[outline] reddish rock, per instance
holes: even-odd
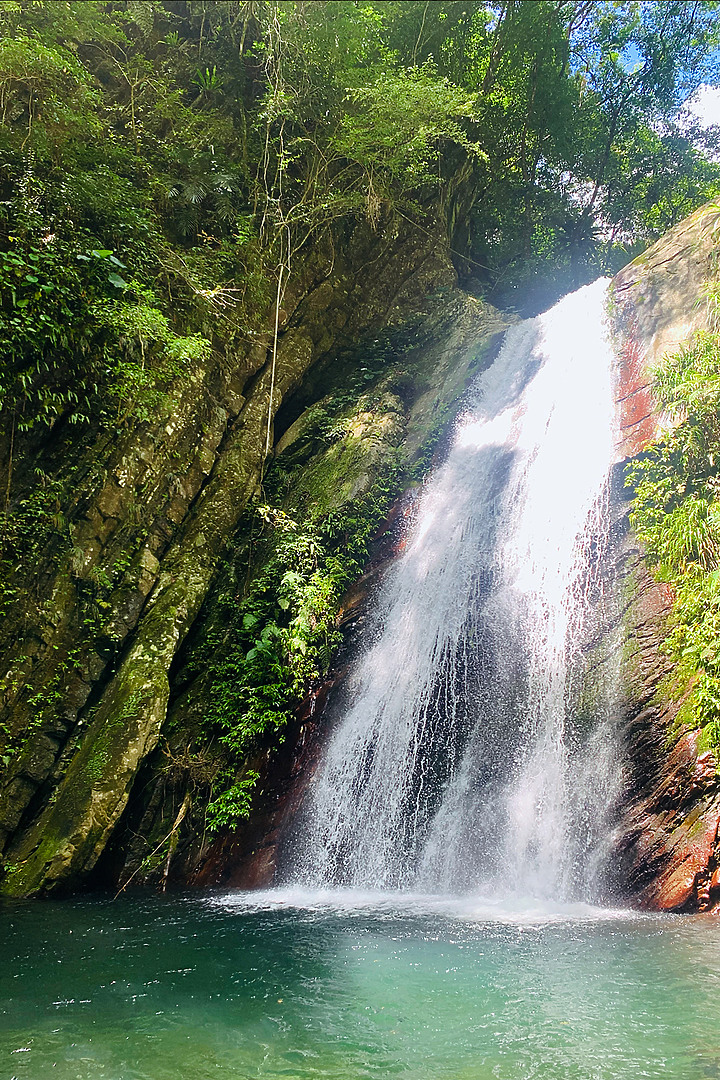
[[[660,911],[679,910],[689,905],[692,900],[700,909],[709,903],[709,892],[707,882],[710,876],[709,863],[714,857],[720,814],[716,805],[708,809],[707,816],[689,814],[685,821],[672,831],[667,844],[667,861],[663,870],[641,896],[642,905]]]
[[[614,322],[618,340],[618,383],[617,396],[621,434],[618,452],[619,460],[637,454],[658,434],[658,413],[651,391],[649,374],[666,353],[674,351],[688,340],[695,330],[706,328],[706,305],[697,301],[703,296],[706,282],[713,278],[717,230],[720,223],[720,211],[716,204],[708,204],[695,212],[644,253],[619,272],[612,281],[615,306]]]
[[[689,732],[680,739],[667,759],[665,772],[659,776],[655,790],[635,811],[635,835],[630,843],[633,859],[629,876],[647,880],[637,897],[639,904],[646,909],[666,911],[688,909],[706,910],[710,905],[711,893],[720,883],[716,868],[716,852],[720,819],[720,797],[714,759],[704,754],[697,758],[698,732]],[[698,791],[703,791],[704,798],[698,802]]]
[[[647,904],[652,910],[663,911],[675,911],[685,907],[694,896],[696,874],[689,868],[682,866],[662,882],[652,896],[652,903]]]
[[[633,456],[641,452],[647,444],[657,436],[657,409],[652,396],[651,381],[648,375],[644,350],[634,336],[636,329],[632,324],[625,332],[624,340],[618,354],[616,399],[618,410],[618,420],[621,434],[617,452],[620,460]]]

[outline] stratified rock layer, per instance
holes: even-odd
[[[374,232],[360,223],[305,255],[286,293],[275,362],[271,335],[238,345],[237,356],[214,356],[192,369],[170,413],[112,440],[99,436],[93,444],[59,448],[78,459],[78,484],[61,510],[73,544],[47,549],[41,566],[18,568],[12,585],[29,598],[2,630],[0,661],[7,676],[1,703],[0,731],[22,748],[7,758],[0,782],[0,843],[6,872],[0,890],[22,896],[76,886],[91,872],[122,816],[143,763],[158,745],[171,697],[171,667],[209,592],[220,560],[250,497],[257,491],[268,438],[274,443],[273,421],[278,409],[300,393],[305,377],[318,366],[379,338],[422,346],[447,337],[457,325],[474,340],[464,360],[471,362],[481,339],[496,334],[501,324],[486,306],[458,291],[449,252],[443,207],[435,232],[398,218]],[[412,407],[401,417],[389,407],[387,441],[397,443],[395,428],[401,422],[409,453],[416,451],[440,409],[457,398],[464,385],[449,350],[433,375],[418,367]],[[365,473],[354,478],[356,493],[372,482],[373,454],[369,454]]]
[[[622,677],[627,786],[617,828],[613,876],[616,889],[649,910],[705,910],[720,903],[719,846],[720,789],[715,758],[700,748],[700,732],[677,727],[676,720],[682,702],[668,698],[662,691],[673,665],[661,649],[674,597],[671,589],[651,578],[625,521],[625,535],[620,556],[626,637]],[[720,223],[720,209],[710,206],[700,209],[617,275],[614,281],[620,360],[619,406],[622,421],[618,458],[631,458],[656,436],[661,423],[650,393],[651,371],[663,355],[685,343],[696,330],[708,328],[704,286],[714,278]]]

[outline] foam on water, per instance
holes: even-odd
[[[294,911],[326,914],[343,918],[355,916],[386,917],[397,919],[437,916],[450,920],[486,926],[495,924],[522,927],[538,927],[571,923],[588,924],[617,921],[627,922],[657,920],[657,916],[621,908],[599,906],[581,902],[554,903],[521,896],[496,898],[381,891],[344,888],[311,889],[293,886],[265,890],[239,891],[207,897],[202,901],[210,906],[243,913]]]

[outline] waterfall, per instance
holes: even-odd
[[[619,782],[609,694],[597,693],[591,725],[577,718],[578,671],[603,586],[599,556],[607,540],[608,480],[615,444],[611,345],[605,323],[607,281],[599,281],[564,298],[550,312],[510,328],[495,363],[471,387],[446,460],[426,484],[405,552],[388,574],[378,602],[370,644],[351,675],[348,705],[332,730],[297,828],[286,879],[302,885],[526,895],[558,899],[593,898],[603,826]]]

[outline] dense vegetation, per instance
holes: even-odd
[[[348,587],[359,578],[367,560],[373,536],[408,473],[389,464],[381,470],[370,492],[326,514],[320,505],[292,517],[276,507],[287,484],[298,480],[298,470],[275,470],[270,476],[270,503],[262,504],[247,524],[257,548],[254,558],[263,565],[239,604],[231,572],[225,578],[227,585],[213,601],[213,617],[209,626],[200,625],[196,648],[191,649],[190,673],[207,675],[213,684],[203,721],[204,736],[217,737],[221,753],[214,756],[219,770],[214,779],[214,790],[221,792],[207,805],[206,824],[211,831],[235,822],[246,813],[257,773],[247,767],[247,756],[260,737],[282,730],[292,716],[292,711],[318,676],[325,674],[343,637],[336,624],[343,596]]]
[[[529,310],[547,305],[565,290],[624,263],[632,254],[720,190],[717,131],[701,131],[682,107],[698,85],[716,76],[720,26],[716,2],[587,2],[583,0],[385,0],[0,0],[0,470],[0,563],[9,580],[19,563],[75,550],[63,513],[78,461],[139,424],[170,416],[193,367],[278,329],[284,294],[313,248],[358,220],[380,235],[399,220],[426,234],[445,218],[456,266],[467,286],[498,304]],[[309,680],[326,666],[337,637],[335,621],[340,595],[366,558],[368,537],[399,481],[389,467],[365,502],[299,521],[263,506],[267,562],[239,596],[228,595],[226,626],[193,661],[211,667],[217,690],[206,724],[227,752],[226,794],[214,806],[215,824],[226,824],[245,809],[251,774],[231,783],[249,742],[261,730],[282,723]],[[80,583],[94,605],[64,675],[101,640],[114,661],[105,611],[142,543],[135,538],[107,569]],[[691,508],[712,523],[711,499],[700,492]],[[19,595],[0,579],[0,606],[13,604]],[[264,489],[269,502],[277,479],[269,475]],[[340,408],[330,426],[348,420]]]
[[[208,317],[221,314],[246,333],[268,316],[273,286],[283,289],[299,251],[338,217],[364,214],[373,225],[395,213],[412,217],[420,229],[429,195],[465,160],[467,198],[453,235],[458,264],[492,298],[522,297],[542,277],[552,293],[627,259],[628,250],[665,230],[718,190],[720,171],[702,149],[712,149],[718,136],[698,131],[680,109],[691,92],[713,73],[719,34],[716,3],[461,2],[242,2],[238,0],[171,0],[56,2],[3,0],[0,6],[0,177],[5,194],[0,206],[0,332],[4,353],[0,402],[17,430],[62,418],[79,424],[98,412],[111,424],[152,405],[186,354],[207,348]]]
[[[98,423],[109,433],[169,408],[189,362],[271,326],[294,268],[318,237],[342,219],[363,217],[378,229],[400,216],[422,230],[433,224],[451,182],[457,190],[450,223],[457,268],[494,302],[543,307],[568,287],[626,262],[628,255],[720,190],[720,168],[708,153],[717,147],[717,131],[701,132],[681,108],[694,89],[716,71],[720,30],[716,2],[501,2],[261,2],[257,0],[1,1],[0,6],[0,336],[4,357],[0,378],[4,557],[14,560],[22,543],[52,518],[59,477],[40,459],[35,493],[13,488],[13,461],[51,430],[76,429],[75,443]]]
[[[631,467],[628,481],[636,490],[632,521],[639,538],[644,544],[657,578],[671,585],[675,596],[669,636],[664,647],[677,662],[665,691],[682,702],[676,727],[702,728],[704,744],[720,748],[720,511],[718,503],[720,452],[720,293],[716,284],[707,290],[711,330],[697,333],[687,346],[663,359],[654,377],[658,405],[666,411],[670,427]]]
[[[363,214],[375,225],[394,214],[410,216],[421,229],[431,195],[464,162],[467,195],[452,238],[459,266],[490,298],[545,301],[571,284],[626,261],[629,250],[661,233],[718,190],[720,171],[703,150],[713,150],[717,137],[694,127],[681,106],[699,83],[713,75],[719,33],[716,3],[470,2],[422,2],[174,0],[56,2],[2,0],[1,27],[0,287],[5,364],[0,393],[20,429],[63,416],[78,424],[99,408],[111,423],[152,401],[186,351],[206,348],[208,316],[229,313],[245,333],[267,316],[274,285],[282,289],[302,248],[337,218]],[[153,344],[157,356],[149,365],[145,348]]]

